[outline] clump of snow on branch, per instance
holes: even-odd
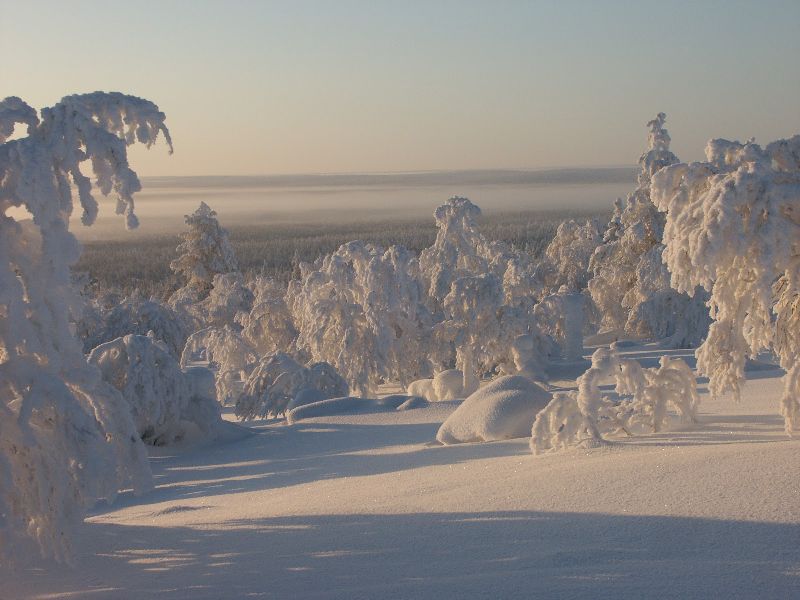
[[[162,343],[149,336],[127,335],[96,347],[89,355],[88,362],[100,369],[104,380],[120,391],[130,407],[138,434],[144,442],[153,445],[166,445],[183,439],[195,427],[204,435],[211,435],[221,422],[216,398],[206,390],[201,393],[192,382],[200,379],[196,372],[191,379],[182,371],[178,362]]]
[[[79,342],[72,332],[70,318],[80,318],[83,304],[70,279],[70,268],[79,258],[80,246],[69,230],[69,219],[74,207],[73,185],[83,211],[82,220],[86,226],[94,222],[98,209],[90,181],[79,166],[89,161],[96,185],[104,195],[115,193],[118,213],[125,214],[127,228],[136,227],[133,195],[142,186],[127,162],[127,146],[138,141],[150,147],[161,132],[170,144],[163,113],[150,101],[122,94],[98,92],[66,97],[37,116],[36,111],[15,96],[0,102],[0,239],[0,516],[0,552],[7,553],[15,540],[33,539],[42,553],[65,561],[70,555],[74,529],[80,522],[85,510],[99,499],[113,499],[118,489],[129,486],[140,492],[151,485],[147,458],[126,404],[117,390],[103,381],[95,367],[86,363]],[[14,207],[24,208],[34,219],[20,223],[7,213]],[[27,126],[27,136],[7,142],[17,123]]]
[[[606,436],[661,431],[668,422],[668,408],[674,409],[684,423],[695,423],[699,399],[694,375],[684,360],[661,356],[659,367],[647,369],[641,367],[637,361],[621,358],[613,347],[609,349],[600,348],[592,355],[592,365],[577,381],[577,391],[557,392],[547,407],[538,414],[531,430],[531,450],[536,454],[578,446],[593,447],[603,443]],[[611,378],[615,381],[615,393],[623,399],[617,402],[602,393],[600,386]]]
[[[709,389],[715,397],[729,391],[737,398],[743,381],[745,360],[764,350],[773,350],[787,373],[785,380],[786,389],[780,408],[788,434],[800,430],[800,378],[797,373],[800,348],[798,301],[800,293],[800,154],[800,135],[774,142],[763,148],[752,141],[741,143],[718,139],[710,141],[706,148],[706,162],[672,165],[653,176],[651,195],[658,209],[666,214],[664,259],[671,273],[671,283],[677,290],[692,294],[698,285],[710,294],[709,304],[713,321],[706,340],[696,351],[698,370],[710,378]]]

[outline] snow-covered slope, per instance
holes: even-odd
[[[236,598],[240,597],[287,598],[800,598],[800,441],[787,438],[776,408],[782,392],[778,372],[752,371],[739,405],[725,398],[712,402],[703,391],[699,427],[632,438],[597,450],[574,450],[534,457],[526,439],[454,446],[435,445],[435,432],[459,402],[447,401],[412,410],[313,418],[291,425],[256,422],[258,434],[237,442],[166,451],[158,448],[151,461],[158,488],[142,498],[123,495],[112,508],[100,507],[88,521],[75,568],[51,565],[0,572],[0,598]],[[650,367],[656,353],[635,347],[628,352]]]

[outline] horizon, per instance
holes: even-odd
[[[0,51],[15,58],[3,64],[5,95],[17,95],[39,110],[72,93],[113,90],[150,99],[164,112],[175,143],[175,155],[168,156],[164,145],[130,148],[130,165],[140,176],[259,175],[551,169],[566,165],[594,166],[631,164],[647,145],[646,123],[662,110],[667,116],[673,151],[684,161],[702,160],[706,141],[713,138],[756,139],[761,144],[800,132],[800,116],[794,99],[800,96],[800,83],[794,58],[800,54],[796,25],[800,19],[800,2],[675,2],[668,11],[656,1],[592,3],[509,2],[500,7],[474,2],[396,3],[344,1],[339,3],[140,2],[134,12],[123,2],[33,0],[6,3],[0,30]]]

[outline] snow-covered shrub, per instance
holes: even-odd
[[[652,177],[661,168],[677,163],[678,159],[669,149],[670,138],[664,126],[666,116],[662,113],[649,123],[649,148],[639,159],[640,170],[637,187],[624,202],[617,200],[614,215],[604,235],[603,244],[598,247],[591,259],[590,266],[593,276],[588,285],[592,299],[597,307],[602,330],[656,338],[664,336],[670,338],[666,343],[671,346],[688,346],[698,343],[706,334],[707,310],[701,299],[694,300],[685,294],[677,294],[668,285],[661,259],[663,249],[662,240],[665,219],[650,199],[650,185]],[[682,323],[692,323],[695,327],[690,331],[682,331]]]
[[[744,376],[744,361],[764,350],[773,350],[786,372],[786,391],[780,407],[788,434],[800,430],[800,378],[797,374],[800,349],[798,302],[800,294],[800,140],[800,135],[774,142],[763,148],[751,141],[743,144],[719,139],[710,141],[706,148],[707,162],[673,165],[656,174],[652,184],[652,196],[657,208],[666,214],[664,259],[672,275],[671,283],[679,291],[693,294],[698,285],[710,293],[709,304],[713,321],[706,340],[696,351],[698,370],[709,377],[710,392],[716,396],[731,391],[737,399]]]
[[[261,360],[252,372],[245,383],[243,392],[236,401],[236,415],[243,420],[286,414],[287,409],[304,404],[337,397],[348,396],[349,390],[347,383],[329,363],[320,362],[304,367],[287,354],[276,353]]]
[[[445,421],[437,432],[437,440],[444,445],[460,443],[494,441],[528,436],[537,413],[546,407],[551,398],[550,394],[526,377],[518,376],[503,376],[491,382],[467,397],[464,401]]]
[[[178,362],[162,343],[149,336],[128,335],[100,345],[89,354],[88,362],[100,369],[104,380],[120,391],[130,407],[138,434],[144,442],[153,445],[165,445],[181,440],[185,436],[187,423],[193,423],[202,433],[210,434],[220,423],[220,416],[215,397],[209,395],[207,390],[198,389],[199,375],[195,373],[190,379],[181,369]],[[199,416],[205,419],[198,422],[193,421]]]
[[[170,307],[154,299],[144,299],[137,294],[133,294],[117,303],[107,311],[97,308],[88,315],[89,319],[97,319],[91,326],[84,324],[81,329],[84,335],[79,335],[83,341],[84,352],[88,353],[92,349],[101,344],[129,334],[146,335],[150,332],[165,344],[176,359],[180,357],[189,334],[187,325]]]
[[[185,285],[174,292],[169,301],[170,305],[177,309],[188,309],[193,304],[205,299],[213,287],[214,275],[234,272],[238,272],[238,264],[226,230],[221,227],[216,217],[217,213],[202,201],[197,210],[190,215],[184,216],[188,230],[182,234],[182,241],[177,248],[179,257],[170,263],[170,269],[185,279]]]
[[[699,401],[694,374],[683,360],[661,356],[659,368],[643,369],[636,360],[621,359],[613,347],[609,349],[600,348],[592,355],[592,365],[577,381],[577,391],[555,393],[551,403],[537,416],[532,428],[530,445],[534,454],[576,446],[592,447],[602,443],[605,436],[623,432],[629,435],[638,432],[659,432],[667,422],[667,408],[672,407],[684,422],[695,423]],[[612,376],[616,383],[615,391],[623,399],[616,402],[601,393],[600,384]]]
[[[80,523],[85,510],[100,499],[112,500],[119,488],[146,489],[152,484],[146,455],[125,402],[117,390],[102,381],[98,369],[86,363],[80,344],[71,328],[70,315],[77,319],[82,311],[81,300],[70,280],[70,268],[79,258],[80,246],[69,230],[69,218],[74,206],[73,187],[77,190],[84,225],[92,225],[98,212],[91,181],[81,170],[81,162],[93,175],[102,194],[116,193],[118,213],[125,214],[128,228],[137,227],[132,195],[141,188],[137,175],[127,165],[127,146],[138,141],[150,147],[160,131],[170,143],[162,112],[150,101],[122,94],[98,92],[65,97],[53,107],[42,109],[41,115],[15,96],[0,101],[0,554],[6,554],[24,538],[32,539],[44,555],[68,560],[74,527]],[[32,221],[17,221],[8,211],[20,207],[33,217]],[[7,142],[17,123],[27,127],[27,136]]]

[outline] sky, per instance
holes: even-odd
[[[164,146],[131,149],[131,165],[142,176],[366,172],[633,165],[646,144],[645,123],[660,111],[666,112],[674,151],[682,160],[701,160],[706,140],[715,137],[768,141],[800,132],[800,1],[640,2],[361,1],[289,2],[203,1],[72,1],[0,0],[0,97],[16,94],[37,108],[51,105],[67,94],[100,90],[125,92],[152,100],[166,113],[176,152],[169,157]]]

